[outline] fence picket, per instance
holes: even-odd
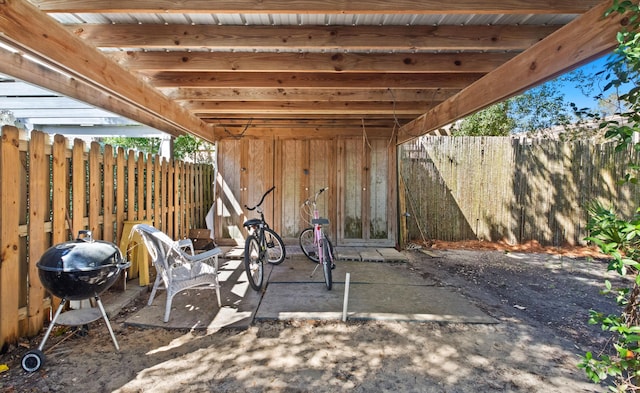
[[[29,283],[27,305],[27,334],[31,336],[36,335],[42,327],[44,320],[44,311],[43,300],[45,296],[45,290],[39,279],[39,275],[36,263],[47,248],[48,242],[45,235],[45,221],[49,221],[49,195],[41,192],[49,187],[49,158],[45,153],[45,144],[46,134],[33,131],[29,145],[29,204],[29,226],[28,230],[29,242],[28,270],[27,275]]]
[[[0,197],[1,201],[0,208],[0,249],[2,250],[0,268],[0,328],[0,335],[3,339],[0,344],[7,340],[15,341],[18,337],[19,292],[16,287],[16,283],[20,281],[19,234],[19,220],[20,176],[16,175],[16,165],[20,164],[19,145],[19,133],[16,127],[3,126],[0,144]]]

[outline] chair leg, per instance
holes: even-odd
[[[219,264],[218,255],[216,255],[214,260],[215,272],[215,281],[218,306],[220,308],[222,307],[221,300],[220,289],[219,276]]]
[[[216,284],[215,282],[216,288],[215,288],[217,296],[218,306],[220,308],[222,307],[221,300],[220,290],[220,286],[218,281],[216,277]]]
[[[167,291],[167,298],[165,308],[164,320],[162,320],[166,323],[169,321],[171,309],[172,301],[174,294],[168,290]]]
[[[153,286],[147,305],[151,305],[155,296],[161,280],[160,275],[157,275],[156,279]]]

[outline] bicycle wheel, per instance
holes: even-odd
[[[317,254],[317,247],[314,241],[314,227],[310,227],[305,229],[300,233],[299,238],[299,243],[302,250],[305,256],[312,261],[316,263],[320,261]]]
[[[328,290],[332,290],[332,277],[333,259],[333,255],[330,249],[330,243],[327,239],[323,239],[322,242],[323,262],[322,262],[325,281],[325,284]]]
[[[281,264],[285,260],[286,254],[286,249],[282,240],[280,236],[276,232],[269,228],[265,228],[264,231],[265,239],[267,248],[266,253],[266,258],[268,263],[276,265]]]
[[[244,261],[246,274],[250,285],[254,290],[259,291],[262,289],[264,273],[263,261],[264,255],[261,256],[260,245],[257,239],[254,235],[250,235],[247,239],[245,243]]]

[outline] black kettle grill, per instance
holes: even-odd
[[[40,279],[44,287],[53,295],[62,299],[54,317],[50,324],[38,349],[29,351],[23,356],[21,364],[24,371],[33,372],[39,369],[44,363],[43,347],[55,323],[59,319],[61,324],[78,326],[88,324],[103,316],[117,351],[120,349],[99,296],[115,282],[119,276],[121,271],[129,267],[130,263],[124,260],[119,249],[115,244],[105,241],[93,240],[91,231],[79,231],[77,239],[52,246],[41,257],[37,265]],[[62,309],[68,300],[83,300],[94,298],[99,307],[67,311],[61,315]]]

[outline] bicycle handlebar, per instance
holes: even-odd
[[[328,186],[320,189],[315,193],[313,197],[313,201],[312,201],[310,196],[303,204],[303,206],[308,204],[311,203],[315,203],[322,192],[326,191],[330,188]]]
[[[249,210],[249,211],[253,211],[254,210],[263,203],[266,196],[275,189],[275,185],[265,192],[265,193],[260,200],[255,206],[250,208],[245,203],[245,208]]]

